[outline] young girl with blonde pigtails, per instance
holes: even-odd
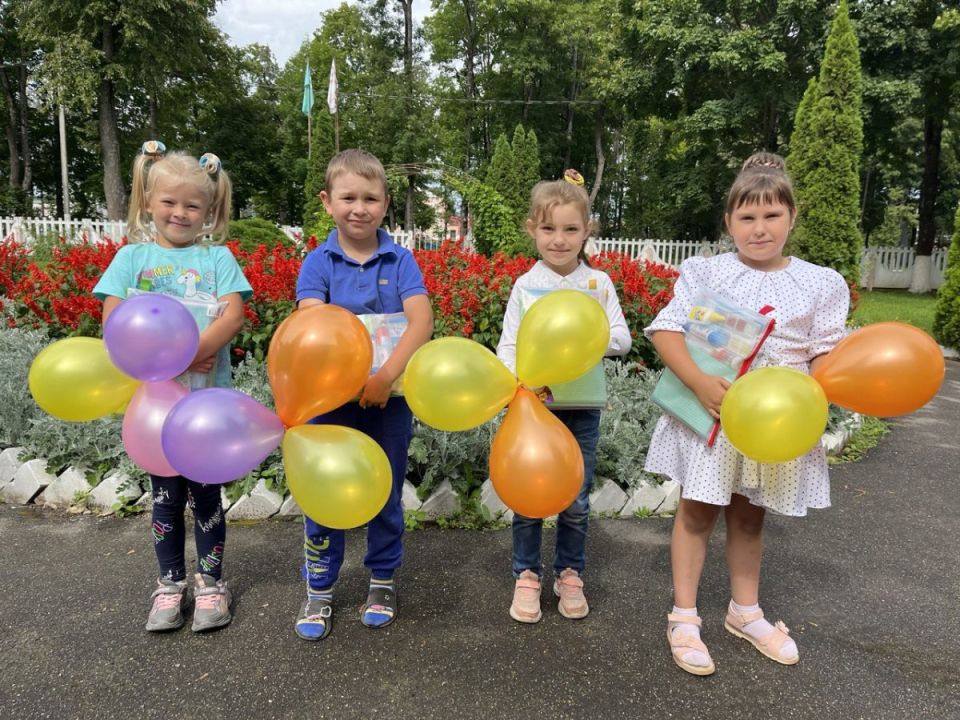
[[[516,370],[516,343],[522,312],[522,294],[566,288],[586,291],[596,296],[605,309],[611,332],[606,355],[622,355],[629,351],[632,341],[613,283],[607,274],[590,266],[584,247],[591,231],[590,202],[580,174],[574,170],[567,170],[562,180],[540,182],[533,188],[526,228],[534,242],[540,258],[531,270],[517,279],[507,304],[497,355],[511,370]],[[555,416],[568,427],[578,443],[584,460],[584,478],[580,492],[571,505],[558,515],[557,521],[553,592],[558,598],[558,610],[562,616],[572,619],[584,618],[589,612],[582,576],[585,566],[590,494],[596,457],[601,410],[597,408],[554,409]],[[513,600],[509,612],[514,621],[536,624],[541,618],[541,541],[543,520],[514,514],[512,526],[513,546],[512,568],[515,580]]]
[[[253,291],[228,248],[200,241],[206,234],[225,239],[230,216],[231,183],[217,156],[207,152],[198,159],[183,153],[165,154],[162,142],[146,141],[134,163],[128,225],[129,245],[122,246],[92,292],[103,301],[103,324],[127,295],[139,292],[155,292],[175,296],[190,307],[206,308],[206,312],[194,313],[201,330],[198,352],[187,374],[191,387],[205,386],[230,387],[231,377],[228,346],[243,324],[243,302]],[[185,507],[189,504],[195,520],[194,534],[198,561],[194,578],[194,609],[192,629],[197,632],[220,628],[231,621],[229,589],[221,578],[226,528],[219,485],[198,484],[181,476],[167,477],[152,475],[152,537],[159,566],[159,575],[146,625],[148,632],[175,630],[184,624],[182,610],[187,590],[185,559]]]
[[[701,621],[697,609],[697,593],[710,535],[722,510],[726,523],[726,552],[732,596],[724,617],[725,630],[750,642],[762,655],[787,666],[800,661],[797,646],[783,622],[769,623],[758,605],[764,518],[767,510],[786,516],[805,516],[809,508],[824,508],[830,505],[828,473],[824,450],[819,444],[804,456],[786,463],[766,464],[746,458],[732,446],[721,431],[712,447],[690,428],[667,414],[657,422],[644,469],[667,476],[683,486],[671,541],[674,607],[668,615],[667,636],[674,662],[694,675],[710,675],[716,667],[700,635]],[[760,152],[748,158],[731,187],[726,200],[724,219],[736,251],[709,258],[697,257],[683,261],[671,301],[645,330],[667,367],[694,393],[705,409],[716,419],[729,384],[725,378],[703,372],[693,360],[683,337],[689,315],[701,291],[709,291],[737,305],[755,311],[772,305],[775,328],[761,347],[752,367],[781,366],[808,373],[844,336],[849,304],[849,286],[836,271],[782,254],[797,213],[793,192],[782,157]]]

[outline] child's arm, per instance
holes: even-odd
[[[667,367],[696,395],[699,402],[715,419],[719,419],[720,406],[724,396],[731,383],[724,377],[704,373],[694,361],[687,348],[683,333],[668,331],[655,331],[651,338],[655,348]]]
[[[427,294],[416,294],[403,301],[403,309],[408,325],[393,351],[378,372],[371,376],[361,392],[359,403],[362,408],[374,406],[385,407],[393,384],[403,372],[410,359],[417,349],[430,340],[433,332],[433,313]],[[303,300],[300,306],[305,306],[308,301]]]
[[[104,301],[102,313],[102,326],[105,326],[109,316],[119,305],[123,300],[123,298],[111,295],[106,297]]]
[[[199,346],[194,361],[188,369],[194,372],[207,373],[212,370],[219,350],[236,336],[242,327],[244,321],[243,312],[243,302],[239,292],[227,294],[217,299],[221,302],[226,302],[227,306],[223,311],[205,330],[201,332]]]
[[[632,349],[632,337],[616,292],[615,287],[609,277],[604,273],[602,283],[604,287],[603,296],[604,300],[603,304],[606,312],[610,329],[610,336],[606,356],[620,356],[625,355]]]

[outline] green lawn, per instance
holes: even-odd
[[[911,324],[922,329],[928,333],[932,333],[932,326],[936,303],[936,292],[920,295],[911,293],[905,290],[860,290],[860,299],[852,318],[853,324],[860,326],[883,321],[899,321]]]

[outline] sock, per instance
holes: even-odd
[[[705,667],[710,664],[710,660],[709,656],[702,652],[695,650],[690,650],[681,654],[681,660],[691,665],[701,667]],[[681,630],[692,635],[700,640],[700,627],[692,623],[677,623],[671,631],[672,635]],[[697,608],[681,608],[674,606],[672,612],[673,614],[697,617]]]
[[[298,634],[309,639],[316,639],[325,637],[328,631],[329,618],[329,614],[324,615],[308,615],[304,617],[298,618],[296,623]],[[332,605],[333,593],[333,586],[320,589],[313,589],[308,586],[307,593],[308,601],[313,600],[322,600]]]
[[[774,626],[762,617],[761,618],[746,624],[742,628],[743,632],[757,640],[762,640],[769,636],[775,630]],[[784,643],[780,650],[779,654],[782,659],[789,659],[797,656],[798,652],[796,644],[792,639],[788,638]],[[743,614],[759,611],[759,604],[755,604],[750,606],[742,606],[731,600],[731,608],[737,612]]]
[[[367,600],[363,608],[361,616],[361,622],[368,627],[376,628],[386,626],[392,622],[396,613],[396,591],[393,577],[382,579],[371,577]]]

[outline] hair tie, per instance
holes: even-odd
[[[148,140],[142,144],[140,153],[154,160],[156,160],[163,156],[166,151],[166,147],[161,141],[155,140]]]
[[[583,176],[576,170],[571,168],[564,171],[563,178],[566,182],[579,187],[583,187],[585,183]]]
[[[221,168],[221,162],[218,156],[212,153],[204,153],[198,160],[201,169],[205,171],[209,175],[214,176],[218,174]]]

